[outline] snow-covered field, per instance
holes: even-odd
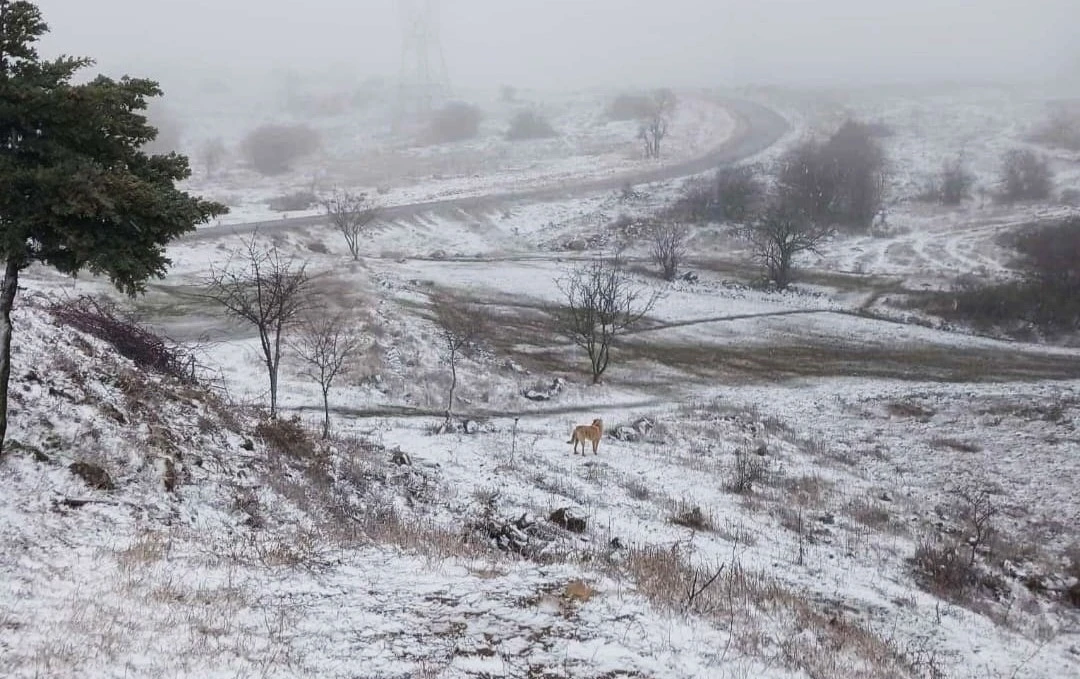
[[[1080,576],[1080,507],[1073,482],[1080,470],[1080,350],[995,340],[910,318],[881,300],[879,292],[945,285],[961,273],[1008,274],[1008,257],[993,241],[997,232],[1060,208],[1002,207],[979,199],[955,211],[909,202],[911,187],[961,147],[969,149],[981,184],[990,188],[996,154],[1018,141],[1041,110],[1037,101],[1008,92],[977,90],[938,95],[769,96],[796,127],[785,143],[833,122],[846,110],[894,129],[886,144],[898,172],[885,235],[838,238],[803,264],[807,282],[782,295],[752,289],[743,247],[713,227],[696,230],[689,248],[697,282],[662,283],[648,272],[644,243],[629,241],[635,283],[660,293],[649,326],[619,346],[603,385],[589,386],[581,356],[552,333],[543,308],[560,300],[556,278],[621,239],[614,224],[620,216],[644,214],[678,191],[679,182],[638,187],[638,201],[610,193],[551,203],[509,204],[427,213],[381,225],[354,263],[338,235],[320,225],[277,234],[277,246],[307,262],[328,307],[364,316],[372,347],[330,393],[335,437],[326,449],[259,431],[256,414],[225,403],[265,403],[266,386],[254,336],[192,293],[243,239],[186,241],[171,247],[172,271],[134,305],[150,322],[176,338],[203,338],[202,355],[228,400],[136,370],[101,342],[52,323],[44,305],[58,296],[103,292],[101,282],[31,272],[17,319],[12,439],[23,444],[2,462],[8,482],[0,498],[0,669],[6,676],[625,677],[884,677],[1037,679],[1080,675],[1080,613],[1075,592]],[[972,497],[993,509],[994,538],[975,546],[992,573],[968,598],[935,594],[916,577],[910,558],[964,526]],[[450,378],[427,306],[436,292],[500,320],[488,347],[459,365],[456,411],[481,423],[476,431],[435,434]],[[321,415],[319,389],[287,354],[280,402],[314,426]],[[570,428],[597,417],[618,437],[604,437],[596,457],[570,455]],[[117,482],[114,491],[90,490],[66,469],[80,459],[104,466]],[[588,519],[583,533],[557,528],[546,518],[564,506]],[[1074,158],[1054,157],[1062,188],[1079,174]],[[722,114],[702,112],[697,131],[723,135]],[[522,395],[565,379],[551,401],[535,402]],[[503,180],[486,176],[472,183],[477,192],[501,192]],[[438,196],[447,184],[418,181],[415,195]],[[180,471],[175,491],[161,490],[172,468]],[[72,508],[63,499],[96,501]]]

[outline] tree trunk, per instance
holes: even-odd
[[[450,364],[452,375],[452,380],[449,392],[447,408],[447,414],[448,420],[452,413],[453,405],[453,398],[457,380],[456,369],[456,352],[451,349],[450,358]]]
[[[324,411],[324,420],[322,436],[324,440],[329,437],[330,421],[330,416],[328,398],[328,388],[323,388],[322,393],[323,393]]]
[[[279,325],[275,331],[272,365],[270,369],[271,399],[271,418],[275,418],[277,414],[278,376],[279,372],[281,348],[281,339],[282,329]]]
[[[10,374],[12,327],[10,315],[17,291],[20,262],[17,258],[9,258],[6,264],[4,277],[0,285],[0,454],[2,456],[7,426],[8,398],[8,391]]]

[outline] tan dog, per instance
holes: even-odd
[[[594,454],[595,455],[603,433],[603,424],[602,419],[598,418],[593,420],[592,425],[582,425],[576,426],[573,430],[571,438],[567,443],[574,443],[574,450],[573,454],[577,454],[578,444],[581,443],[582,455],[586,455],[585,444],[587,441],[591,441]]]

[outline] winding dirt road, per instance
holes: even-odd
[[[554,186],[546,186],[527,190],[404,204],[384,207],[382,217],[389,220],[405,218],[425,212],[455,208],[469,210],[488,204],[531,201],[546,202],[567,199],[604,191],[615,190],[627,184],[638,184],[676,179],[737,162],[767,149],[783,136],[789,128],[787,121],[771,109],[747,100],[725,98],[718,101],[736,118],[735,132],[729,138],[704,155],[682,162],[660,167],[617,174],[610,177]],[[181,238],[178,242],[196,242],[258,231],[265,234],[318,225],[326,222],[323,215],[204,227]]]

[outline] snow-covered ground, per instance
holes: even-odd
[[[354,112],[307,121],[323,139],[319,151],[297,162],[290,172],[266,178],[245,167],[234,151],[224,168],[209,176],[199,165],[185,187],[230,205],[230,213],[219,220],[222,225],[320,214],[321,207],[283,212],[270,209],[272,199],[308,190],[320,195],[339,189],[366,193],[385,206],[505,193],[617,176],[642,168],[668,165],[694,158],[723,142],[736,128],[732,115],[712,98],[686,93],[673,111],[659,161],[644,161],[636,121],[609,121],[605,112],[611,96],[592,93],[573,95],[541,95],[532,100],[498,101],[479,93],[474,97],[484,116],[476,139],[435,145],[422,142],[426,129],[394,130],[381,109],[360,113]],[[511,141],[504,138],[511,119],[518,111],[536,111],[549,120],[557,135],[547,139]],[[213,137],[217,125],[229,132],[224,141],[234,149],[247,131],[221,119],[221,111],[208,111],[192,123],[200,131],[187,133],[192,141],[198,135]]]
[[[372,347],[331,392],[335,441],[321,456],[277,451],[251,414],[135,369],[100,343],[51,323],[45,296],[104,292],[101,282],[29,272],[18,324],[12,439],[24,444],[2,462],[9,481],[0,498],[0,668],[9,676],[624,677],[919,677],[1040,679],[1080,674],[1080,614],[1067,593],[1080,576],[1080,508],[1071,483],[1080,471],[1080,350],[1000,341],[905,318],[877,305],[879,289],[943,285],[962,272],[1008,273],[1008,257],[993,241],[997,232],[1052,208],[1004,207],[978,201],[953,211],[911,203],[901,196],[961,143],[989,146],[979,181],[991,181],[994,151],[1018,142],[1039,102],[982,90],[945,95],[770,96],[795,126],[788,142],[851,111],[896,131],[886,141],[894,164],[911,175],[895,181],[889,236],[836,238],[819,256],[800,259],[808,282],[783,295],[752,289],[743,247],[715,228],[700,228],[689,243],[696,282],[662,283],[648,271],[644,245],[614,226],[620,216],[645,214],[678,191],[679,182],[638,187],[640,200],[609,193],[552,203],[510,204],[428,213],[380,225],[355,263],[336,233],[318,226],[278,234],[277,246],[307,262],[328,307],[363,315]],[[265,403],[266,381],[252,334],[191,293],[244,240],[225,237],[175,244],[171,273],[134,305],[147,319],[176,338],[208,337],[203,358],[235,403]],[[619,344],[603,385],[589,386],[581,356],[551,331],[543,309],[559,300],[557,277],[620,240],[628,241],[635,284],[659,294],[649,326]],[[967,600],[937,596],[920,583],[910,561],[921,545],[963,527],[965,496],[991,503],[997,536],[978,554],[997,577]],[[488,347],[459,364],[456,411],[481,423],[476,433],[435,434],[450,381],[428,305],[437,291],[498,320]],[[321,416],[319,390],[286,355],[280,402],[314,425]],[[622,438],[604,437],[596,457],[570,455],[570,428],[597,417]],[[118,482],[112,492],[87,490],[65,467],[82,458],[105,466]],[[522,533],[526,555],[508,554],[469,526],[479,523]],[[583,534],[556,528],[545,518],[565,506],[588,518]],[[174,492],[162,491],[166,456],[186,474]],[[531,401],[522,392],[566,380],[550,401]],[[1076,174],[1069,158],[1057,157],[1061,182]],[[56,502],[64,498],[101,500],[75,509]],[[481,179],[476,190],[500,191],[498,181]]]

